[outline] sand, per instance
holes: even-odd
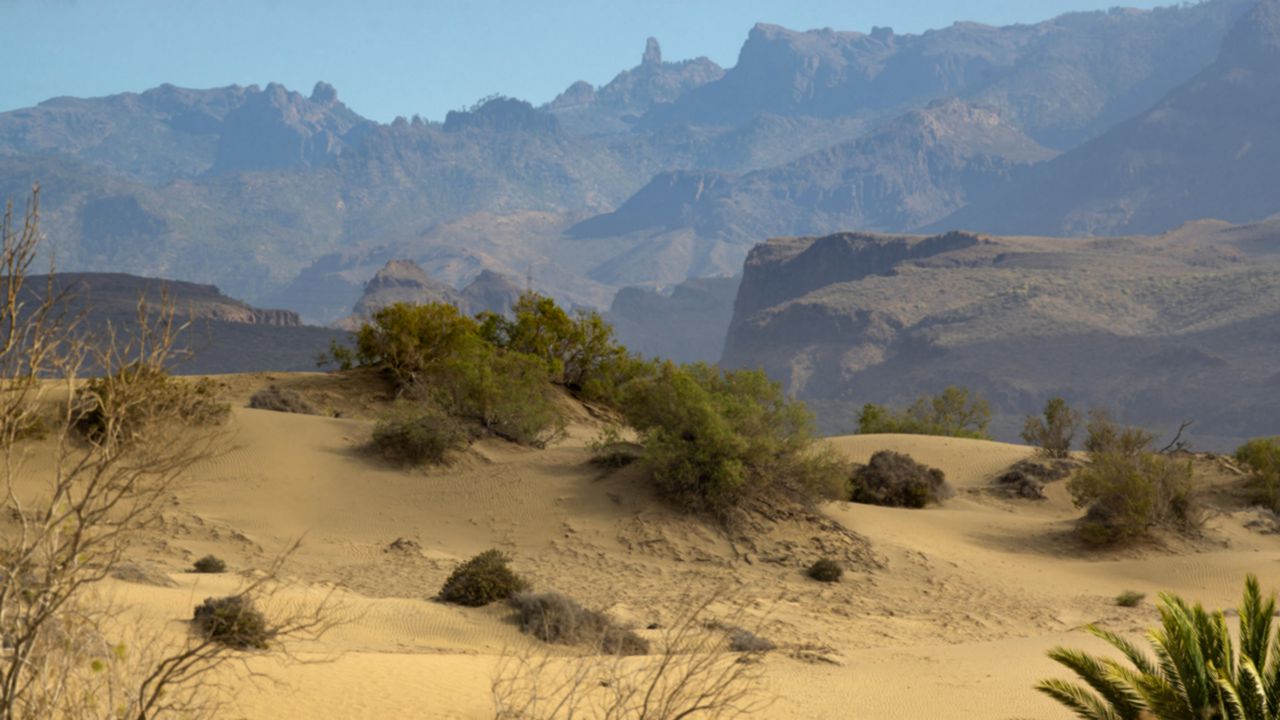
[[[1247,514],[1228,507],[1211,517],[1203,540],[1104,554],[1084,552],[1069,536],[1072,521],[1080,515],[1058,482],[1044,501],[1008,500],[987,492],[992,477],[1032,451],[1019,445],[919,436],[864,436],[829,439],[834,449],[857,461],[888,448],[944,470],[957,493],[942,506],[912,511],[831,502],[821,509],[828,518],[866,538],[872,563],[852,569],[834,586],[806,579],[802,569],[834,535],[815,537],[801,523],[779,524],[763,542],[746,548],[696,519],[677,516],[650,495],[635,468],[607,473],[588,464],[586,444],[600,425],[579,411],[567,439],[543,451],[484,440],[449,467],[415,472],[387,466],[360,453],[378,403],[348,395],[331,377],[306,375],[222,377],[234,407],[229,423],[234,448],[195,469],[165,514],[165,526],[135,547],[136,560],[169,576],[173,588],[112,579],[101,590],[145,623],[176,633],[201,598],[229,592],[245,579],[235,573],[263,567],[295,538],[303,542],[284,570],[289,585],[272,601],[278,608],[330,598],[340,624],[320,640],[290,647],[295,661],[256,657],[250,666],[274,681],[241,682],[221,718],[491,718],[490,681],[500,657],[526,645],[504,608],[465,609],[432,600],[453,565],[490,546],[511,552],[515,566],[540,589],[561,591],[638,626],[669,623],[690,599],[720,592],[717,608],[744,607],[747,618],[780,647],[763,661],[765,685],[776,700],[764,718],[1066,718],[1070,715],[1031,689],[1035,680],[1059,674],[1044,652],[1059,643],[1099,649],[1080,629],[1092,621],[1134,635],[1155,622],[1154,595],[1169,589],[1216,607],[1235,604],[1246,572],[1274,579],[1280,538],[1246,529]],[[250,391],[272,382],[297,386],[343,417],[292,415],[242,407]],[[191,561],[209,552],[226,559],[232,572],[214,576],[186,573]],[[1149,595],[1137,609],[1115,607],[1113,596],[1130,588]],[[388,547],[399,538],[413,542],[400,550]]]

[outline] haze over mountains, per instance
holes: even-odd
[[[1167,299],[1132,306],[1122,294],[1146,277],[1142,258],[1162,258],[1158,277],[1193,276],[1209,261],[1216,282],[1231,283],[1228,235],[1244,232],[1265,247],[1280,203],[1274,171],[1280,162],[1280,0],[1211,0],[1169,8],[1068,14],[1042,23],[998,28],[963,22],[921,34],[752,27],[732,68],[701,58],[671,63],[651,39],[637,64],[600,88],[580,81],[543,106],[496,96],[435,122],[414,116],[383,125],[363,118],[322,81],[307,96],[277,85],[191,90],[170,86],[98,99],[55,98],[32,108],[0,114],[0,192],[18,198],[37,180],[44,188],[43,222],[62,269],[121,271],[207,283],[259,305],[288,308],[312,323],[353,322],[395,296],[438,297],[481,307],[528,284],[568,304],[607,309],[625,342],[645,351],[690,360],[717,360],[731,315],[725,359],[735,365],[763,364],[803,396],[896,399],[925,377],[962,374],[956,348],[923,328],[972,326],[956,302],[1009,323],[982,321],[961,345],[1003,349],[1014,328],[1046,338],[1043,349],[1082,333],[1081,347],[1148,354],[1202,352],[1236,372],[1236,354],[1211,352],[1208,332],[1242,337],[1269,304],[1214,291],[1177,297],[1218,319],[1183,325],[1126,326],[1124,313],[1168,315]],[[1089,284],[1094,301],[1049,294],[1065,316],[1015,312],[989,298],[1013,298],[1031,278],[1007,258],[1027,256],[1069,275],[1114,262],[1131,274]],[[874,254],[831,255],[832,283],[800,289],[771,254],[813,240],[782,240],[751,253],[741,293],[737,278],[752,247],[771,238],[844,233]],[[1061,379],[1011,389],[976,371],[967,376],[1015,413]],[[1176,253],[1160,238],[1125,239],[1114,257],[1089,235],[1157,235],[1204,218],[1251,226],[1238,231],[1203,222],[1178,231]],[[955,247],[915,259],[898,251],[961,238],[1003,255]],[[924,300],[968,274],[949,301]],[[1138,405],[1175,412],[1179,406],[1146,397]],[[929,366],[939,347],[959,365]],[[1102,326],[1079,326],[1082,313],[1108,319]],[[999,236],[1062,236],[1060,241],[1003,239]],[[917,269],[947,266],[946,282]],[[948,239],[927,242],[903,237],[912,231]],[[766,302],[761,287],[792,288]],[[1271,392],[1265,378],[1240,392]],[[1223,369],[1200,377],[1206,384],[1229,376]]]

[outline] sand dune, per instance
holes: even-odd
[[[197,469],[166,515],[165,527],[136,547],[137,561],[166,569],[174,588],[111,580],[106,590],[145,621],[178,633],[194,602],[235,587],[237,575],[203,576],[183,572],[193,559],[212,551],[239,571],[262,567],[297,536],[304,542],[285,570],[291,584],[277,600],[307,602],[333,592],[342,624],[318,642],[293,648],[301,664],[260,657],[251,666],[282,682],[239,686],[226,718],[473,718],[493,716],[488,686],[500,655],[527,643],[501,608],[464,609],[432,600],[453,565],[488,546],[507,550],[538,589],[560,590],[642,628],[671,621],[690,597],[726,593],[779,647],[763,663],[768,690],[777,697],[768,718],[1064,718],[1068,715],[1030,689],[1035,680],[1059,673],[1043,653],[1060,642],[1097,648],[1079,629],[1091,621],[1134,634],[1157,619],[1154,607],[1116,608],[1112,599],[1121,590],[1174,590],[1213,605],[1232,605],[1246,571],[1274,578],[1280,539],[1244,529],[1242,514],[1223,511],[1212,518],[1204,541],[1100,555],[1083,553],[1066,534],[1077,512],[1061,487],[1051,486],[1048,501],[1003,500],[984,489],[996,473],[1032,452],[1023,446],[920,436],[862,436],[830,439],[831,446],[855,461],[890,448],[944,470],[958,493],[942,507],[908,511],[832,502],[822,512],[868,541],[871,559],[833,586],[807,580],[802,570],[834,536],[808,533],[802,523],[780,524],[750,548],[736,545],[699,520],[674,515],[651,496],[634,469],[607,474],[588,464],[585,443],[596,431],[585,412],[578,417],[568,440],[542,452],[484,440],[449,468],[410,472],[380,464],[357,451],[370,430],[377,403],[354,400],[323,375],[225,377],[226,393],[241,407],[251,390],[272,381],[293,384],[338,409],[342,417],[293,415],[235,407],[230,420],[234,449]],[[860,558],[864,547],[848,539],[839,549]],[[389,547],[401,537],[417,545]]]

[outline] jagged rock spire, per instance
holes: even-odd
[[[642,59],[642,65],[658,65],[662,63],[662,54],[660,45],[657,39],[653,37],[649,37],[646,42],[646,47]]]

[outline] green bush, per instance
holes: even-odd
[[[1238,448],[1234,454],[1235,459],[1249,471],[1248,480],[1255,501],[1275,511],[1280,511],[1280,436],[1271,438],[1258,438],[1250,440]]]
[[[204,574],[214,574],[226,572],[226,563],[221,559],[212,555],[207,555],[193,562],[193,572]]]
[[[829,583],[839,582],[843,575],[843,568],[837,561],[827,558],[821,558],[813,563],[808,569],[807,574],[809,577],[820,582]]]
[[[475,321],[461,314],[455,306],[445,303],[413,304],[397,303],[378,310],[357,332],[355,357],[363,365],[381,366],[389,370],[403,388],[429,380],[437,368],[447,360],[457,355],[466,343],[477,337],[478,326]]]
[[[620,428],[616,425],[611,425],[602,430],[599,435],[588,443],[588,448],[591,454],[591,463],[606,468],[615,469],[631,465],[640,459],[642,448],[637,444],[624,441],[621,435]]]
[[[459,422],[430,402],[413,403],[400,401],[393,408],[390,414],[375,425],[369,447],[374,453],[391,462],[409,466],[444,463],[449,453],[467,448],[470,436]]]
[[[443,601],[471,607],[483,606],[499,600],[508,599],[528,589],[528,583],[509,568],[510,557],[494,548],[481,553],[455,568],[442,587],[439,595]]]
[[[1136,456],[1149,452],[1154,436],[1141,428],[1126,426],[1118,426],[1110,417],[1109,413],[1102,409],[1095,409],[1090,412],[1090,418],[1086,428],[1087,434],[1085,449],[1092,455],[1119,454],[1125,456]]]
[[[191,426],[211,425],[223,422],[229,413],[229,405],[217,400],[217,383],[207,378],[194,381],[178,380],[163,369],[147,364],[134,363],[121,369],[112,375],[92,379],[76,391],[74,427],[84,437],[94,442],[115,442],[131,440],[150,427],[170,425],[175,422]]]
[[[264,616],[246,596],[237,595],[225,597],[205,599],[203,603],[195,608],[193,622],[197,630],[204,638],[221,643],[238,650],[265,649],[274,635]]]
[[[1189,532],[1199,527],[1202,521],[1194,500],[1191,461],[1180,461],[1150,452],[1134,454],[1111,451],[1092,455],[1088,464],[1069,481],[1067,486],[1077,507],[1086,507],[1087,511],[1077,528],[1080,538],[1088,544],[1096,546],[1117,544],[1147,537],[1153,529],[1160,528]]]
[[[917,462],[908,455],[891,451],[879,451],[874,454],[867,465],[856,468],[850,480],[850,500],[854,502],[894,507],[923,508],[928,504],[941,502],[950,493],[942,470],[929,467]]]
[[[629,629],[619,626],[603,613],[585,608],[571,598],[559,593],[519,593],[511,601],[519,612],[522,631],[548,643],[589,646],[594,650],[613,655],[643,655],[649,651],[649,643]]]
[[[596,312],[582,311],[572,316],[557,305],[553,299],[527,291],[516,301],[510,318],[490,313],[481,317],[480,335],[495,347],[536,357],[545,362],[552,380],[579,394],[587,387],[589,381],[599,375],[604,367],[618,361],[626,351],[614,342],[614,329]]]
[[[989,439],[987,430],[991,417],[990,405],[981,395],[957,386],[950,386],[936,396],[921,396],[908,410],[900,412],[875,404],[866,404],[859,415],[858,434],[882,434],[891,433],[947,436],[977,439]]]
[[[1029,444],[1037,447],[1048,457],[1061,459],[1069,457],[1073,440],[1081,420],[1080,413],[1068,405],[1062,397],[1054,397],[1047,402],[1042,417],[1028,417],[1021,435],[1022,439]]]
[[[660,493],[686,511],[720,513],[730,510],[748,497],[781,492],[806,499],[835,495],[844,467],[832,454],[812,452],[812,418],[803,404],[787,399],[780,386],[758,371],[726,371],[703,364],[680,366],[665,362],[651,377],[640,377],[626,384],[622,405],[623,417],[641,435],[642,461]]]

